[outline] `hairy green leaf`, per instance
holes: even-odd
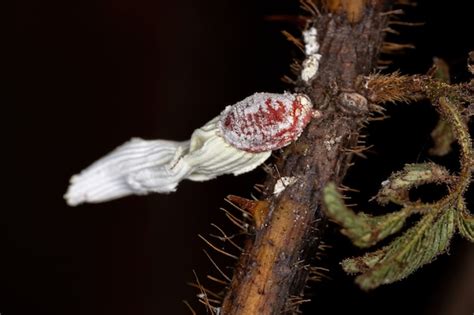
[[[409,194],[410,189],[429,183],[450,183],[453,178],[445,168],[434,163],[422,163],[418,164],[408,164],[404,166],[403,170],[392,174],[387,180],[382,183],[382,187],[376,196],[377,202],[383,205],[392,202],[396,204],[403,205],[410,203]]]
[[[366,272],[375,266],[387,253],[383,250],[378,250],[373,252],[367,253],[363,256],[346,259],[341,262],[341,265],[345,272],[352,274],[357,274]]]
[[[437,124],[431,133],[431,136],[434,143],[433,147],[429,151],[429,155],[439,156],[443,156],[448,154],[452,149],[452,145],[455,141],[455,137],[452,131],[450,124],[446,120],[440,119]]]
[[[373,245],[390,235],[400,230],[409,214],[411,212],[403,210],[379,216],[373,216],[363,213],[356,214],[345,205],[341,195],[334,184],[328,184],[324,190],[324,200],[327,212],[329,217],[343,227],[341,231],[344,235],[348,236],[355,245],[361,247],[368,247]]]
[[[467,239],[472,242],[474,242],[474,217],[464,212],[459,212],[457,218],[457,226],[460,233]]]
[[[452,149],[452,145],[456,139],[453,133],[449,122],[444,119],[440,117],[437,124],[431,133],[431,135],[433,142],[433,147],[429,149],[429,154],[437,156],[443,156],[449,153]],[[429,70],[428,75],[432,76],[434,79],[446,83],[450,83],[450,78],[449,67],[447,63],[443,60],[439,58],[433,57],[433,67]]]
[[[391,243],[380,250],[361,257],[348,259],[343,262],[343,268],[348,272],[360,271],[364,273],[356,278],[356,282],[363,289],[367,290],[375,288],[383,284],[391,283],[402,279],[414,272],[418,268],[430,262],[438,255],[446,251],[455,229],[455,209],[449,209],[441,214],[431,213],[424,216],[416,225],[411,228],[404,234],[396,239]]]

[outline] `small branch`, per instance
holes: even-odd
[[[450,85],[447,79],[441,80],[426,76],[403,76],[393,74],[388,76],[380,75],[373,76],[364,85],[369,92],[369,99],[386,101],[401,100],[407,102],[421,98],[428,98],[441,115],[440,119],[448,125],[454,139],[459,143],[461,168],[458,175],[451,175],[445,168],[434,163],[406,164],[403,170],[392,174],[386,181],[382,182],[382,187],[375,198],[382,206],[389,202],[402,206],[401,210],[384,215],[372,216],[362,212],[356,214],[344,204],[343,197],[337,190],[335,184],[330,184],[324,189],[325,210],[329,217],[344,228],[340,231],[351,239],[356,246],[365,247],[374,245],[386,237],[399,231],[403,226],[407,217],[413,213],[420,213],[422,217],[418,222],[383,248],[367,253],[363,256],[346,259],[341,263],[347,273],[360,273],[356,280],[362,289],[368,290],[403,279],[447,250],[450,240],[456,231],[474,243],[474,217],[468,212],[463,196],[471,181],[474,154],[471,140],[465,117],[463,117],[463,103],[470,103],[470,96],[464,92],[464,85]],[[447,195],[436,202],[428,203],[410,200],[409,195],[411,189],[428,183],[445,184],[448,189]],[[434,73],[442,74],[439,67],[434,67]]]

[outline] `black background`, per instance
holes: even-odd
[[[297,1],[219,1],[147,1],[143,0],[47,1],[18,1],[15,14],[13,58],[16,97],[13,116],[5,114],[8,140],[13,135],[13,144],[4,149],[9,157],[13,145],[13,178],[5,181],[8,187],[1,213],[2,231],[0,283],[0,311],[2,315],[25,314],[190,314],[181,301],[186,298],[195,306],[194,291],[185,284],[194,279],[193,268],[202,280],[212,267],[202,252],[204,245],[196,235],[211,233],[210,222],[225,222],[218,208],[224,206],[223,197],[230,193],[248,197],[253,184],[264,177],[262,170],[238,177],[227,176],[205,183],[183,182],[175,194],[131,197],[108,203],[69,208],[62,199],[69,177],[132,136],[182,140],[188,138],[191,132],[219,113],[223,108],[257,91],[277,92],[292,88],[279,81],[281,76],[289,73],[289,63],[297,51],[280,33],[281,29],[296,30],[290,23],[269,21],[266,16],[298,13]],[[305,306],[309,314],[365,313],[370,314],[462,314],[474,311],[473,246],[456,236],[450,252],[405,281],[368,293],[361,292],[352,283],[351,277],[342,274],[335,262],[343,257],[357,253],[346,240],[334,234],[327,242],[332,246],[323,265],[332,267],[328,275],[333,278],[315,286],[313,302]],[[474,48],[469,1],[432,2],[425,0],[416,8],[406,8],[405,21],[426,22],[423,27],[397,27],[403,34],[390,40],[415,43],[418,49],[391,58],[396,62],[391,68],[407,73],[423,73],[429,68],[433,56],[443,57],[451,64],[455,81],[467,78],[465,67],[467,52]],[[391,120],[369,126],[369,144],[376,144],[367,160],[359,160],[348,176],[347,183],[362,190],[362,195],[353,197],[361,203],[376,192],[379,183],[405,163],[426,160],[430,132],[436,121],[436,115],[427,103],[416,106],[399,106],[390,110]],[[443,159],[435,159],[456,167],[455,154]],[[454,290],[471,283],[470,292]],[[4,171],[12,171],[8,163]]]

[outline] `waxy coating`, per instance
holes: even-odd
[[[249,152],[262,152],[275,150],[284,147],[297,139],[311,119],[313,114],[312,104],[309,98],[302,94],[296,94],[256,93],[231,106],[227,106],[220,116],[219,125],[220,132],[225,141],[234,147]]]

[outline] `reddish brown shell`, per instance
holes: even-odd
[[[302,94],[294,94],[256,93],[231,106],[227,106],[225,110],[221,113],[219,123],[219,128],[221,135],[227,143],[239,149],[255,153],[274,150],[284,147],[297,139],[311,119],[313,111],[311,102],[309,98]]]

